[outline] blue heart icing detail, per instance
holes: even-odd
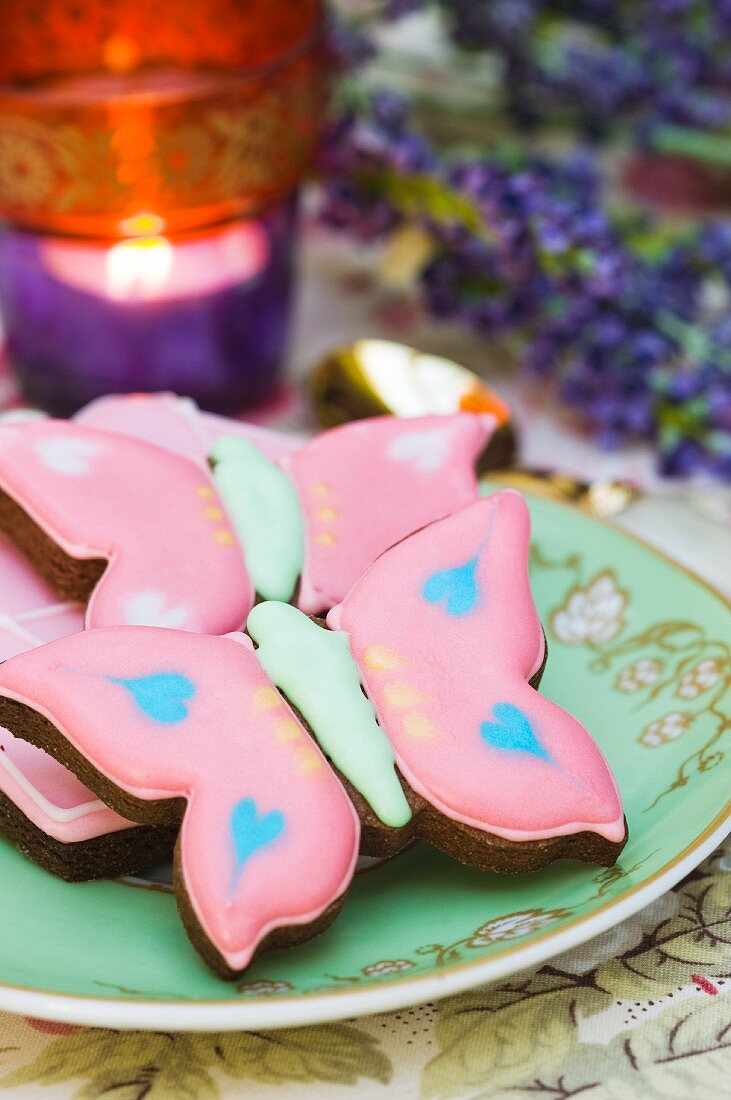
[[[551,763],[550,755],[537,739],[528,718],[520,709],[509,703],[498,703],[493,706],[493,715],[497,722],[487,721],[480,724],[480,735],[487,744],[500,750],[526,753]]]
[[[284,816],[278,809],[258,816],[256,802],[250,796],[240,800],[235,806],[231,815],[231,828],[236,858],[236,876],[238,877],[245,863],[255,852],[275,840],[283,831],[285,824]]]
[[[447,613],[456,618],[474,610],[478,602],[478,590],[475,576],[478,559],[477,554],[461,566],[439,571],[429,576],[423,586],[423,596],[430,603],[435,604],[444,603]]]
[[[146,676],[131,679],[108,677],[111,682],[119,684],[130,693],[139,709],[150,718],[162,724],[174,724],[188,718],[188,709],[184,702],[195,696],[195,686],[189,678],[179,673],[156,673]]]

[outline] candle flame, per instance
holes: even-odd
[[[120,224],[120,229],[123,236],[128,237],[156,237],[162,235],[165,229],[165,220],[159,215],[148,212],[142,212],[124,219]]]
[[[110,249],[106,258],[106,288],[110,297],[121,300],[153,300],[167,284],[171,274],[173,263],[173,247],[166,238],[157,236],[121,241]]]

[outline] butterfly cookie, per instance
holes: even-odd
[[[474,503],[478,496],[476,466],[497,425],[491,415],[460,414],[403,419],[386,416],[349,423],[323,433],[275,463],[265,457],[255,444],[239,437],[221,438],[211,451],[213,475],[242,545],[254,587],[261,598],[290,601],[309,614],[321,614],[342,600],[364,570],[387,548],[431,522]]]
[[[0,426],[0,526],[62,599],[86,602],[86,627],[126,624],[158,625],[217,634],[241,628],[255,599],[240,547],[208,472],[189,460],[138,440],[68,422],[49,419]]]
[[[582,723],[537,691],[546,660],[545,639],[531,595],[528,573],[529,515],[521,495],[505,490],[411,535],[377,559],[327,617],[328,634],[283,604],[261,603],[250,614],[247,629],[259,647],[256,654],[271,678],[315,730],[327,754],[351,786],[362,819],[364,852],[390,856],[416,837],[425,838],[463,862],[492,871],[528,871],[564,857],[611,865],[618,857],[627,835],[619,792],[606,760]],[[354,771],[352,744],[366,756],[366,730],[374,724],[387,737],[397,772],[374,768],[367,759]],[[346,700],[344,683],[352,685]]]
[[[248,635],[205,636],[162,628],[122,627],[85,631],[18,655],[0,666],[0,720],[18,736],[53,755],[116,812],[148,826],[180,827],[175,860],[176,897],[189,937],[210,965],[224,977],[236,977],[265,947],[291,945],[317,933],[335,917],[352,878],[358,852],[393,856],[415,838],[424,838],[472,867],[502,871],[527,871],[565,857],[611,865],[627,840],[621,800],[608,764],[582,724],[536,690],[546,659],[544,636],[530,594],[527,565],[529,519],[521,496],[503,491],[413,534],[377,559],[323,624],[286,603],[264,601],[248,615]]]

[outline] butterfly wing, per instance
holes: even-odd
[[[65,844],[70,844],[129,827],[131,823],[105,806],[61,764],[36,747],[15,737],[7,730],[0,728],[0,793],[8,799],[34,824],[49,836]],[[78,605],[59,601],[12,543],[4,536],[0,536],[0,661],[83,628],[83,612]]]
[[[93,401],[78,412],[73,418],[76,423],[114,432],[150,443],[196,462],[204,469],[208,469],[208,458],[216,442],[223,437],[232,435],[250,440],[266,458],[276,461],[293,451],[301,442],[296,436],[210,413],[200,410],[192,399],[170,393],[106,395]]]
[[[403,541],[378,559],[327,619],[330,627],[347,632],[368,695],[393,746],[399,769],[415,791],[448,818],[512,841],[539,840],[588,830],[616,844],[625,836],[622,808],[612,773],[597,746],[579,721],[537,692],[527,683],[544,661],[543,639],[528,580],[529,517],[523,499],[514,492],[503,492],[483,500]]]
[[[494,417],[465,414],[408,419],[382,417],[346,424],[316,437],[293,456],[285,466],[297,485],[305,517],[307,540],[298,604],[306,613],[320,613],[341,600],[367,566],[387,548],[428,523],[472,503],[477,497],[475,462],[495,429]]]
[[[87,627],[125,624],[165,626],[209,633],[223,633],[241,627],[253,603],[253,593],[242,554],[209,476],[192,462],[144,442],[62,421],[47,420],[0,428],[0,486],[69,557],[80,559],[106,559],[110,562],[93,591],[86,612]],[[39,568],[43,563],[42,551],[38,556]]]
[[[353,874],[359,842],[359,822],[345,791],[312,739],[265,675],[244,635],[219,638],[161,629],[124,627],[80,633],[11,659],[0,667],[0,718],[23,735],[33,723],[13,702],[39,712],[49,721],[39,738],[52,755],[69,758],[69,749],[88,763],[84,778],[106,801],[136,820],[157,823],[178,821],[185,807],[178,849],[177,898],[192,940],[214,968],[230,978],[245,968],[262,942],[279,929],[309,924],[289,938],[306,938],[335,912]]]

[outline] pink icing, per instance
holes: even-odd
[[[74,775],[43,751],[16,738],[0,726],[0,789],[32,823],[53,839],[65,844],[80,842],[132,827],[133,823],[113,811],[84,786]]]
[[[341,601],[365,568],[390,546],[429,523],[473,503],[477,497],[476,460],[496,426],[494,417],[465,414],[407,419],[386,416],[347,424],[316,437],[283,463],[296,484],[305,516],[306,548],[298,602],[300,609],[313,615]]]
[[[302,443],[297,437],[272,430],[256,425],[201,411],[192,400],[169,393],[150,394],[112,395],[95,400],[78,412],[74,418],[76,422],[88,426],[111,431],[151,443],[197,462],[207,468],[208,456],[217,440],[228,435],[242,436],[257,446],[263,455],[271,461],[279,461]]]
[[[307,542],[297,606],[309,613],[323,612],[342,599],[363,570],[384,550],[415,530],[474,501],[477,496],[475,462],[497,426],[492,415],[461,414],[405,419],[387,416],[351,423],[324,433],[307,442],[256,426],[200,412],[191,401],[168,394],[115,396],[100,399],[77,413],[77,422],[133,436],[189,458],[207,468],[208,456],[217,440],[226,435],[239,435],[249,440],[269,460],[283,467],[295,481],[303,510]]]
[[[132,824],[104,805],[72,773],[40,749],[14,737],[10,732],[0,727],[0,791],[13,802],[30,821],[54,839],[64,843],[80,841],[128,827]],[[5,535],[0,536],[0,661],[56,638],[81,630],[83,626],[83,609],[78,605],[60,602]]]
[[[26,704],[51,720],[65,738],[116,786],[140,799],[186,798],[188,805],[181,830],[180,861],[186,893],[201,929],[233,972],[247,966],[258,943],[275,927],[312,922],[343,894],[353,876],[359,842],[359,820],[344,790],[318,748],[264,674],[246,637],[239,634],[221,638],[153,628],[118,627],[75,634],[18,656],[0,666],[0,692]],[[149,688],[135,696],[126,684],[148,685],[162,678],[173,685],[171,698]],[[215,730],[215,751],[211,751],[211,736]]]
[[[531,521],[521,495],[507,490],[485,499],[407,539],[379,558],[327,618],[329,627],[346,632],[367,693],[392,744],[400,770],[413,789],[449,817],[513,841],[537,840],[591,829],[612,842],[622,841],[625,831],[622,808],[615,781],[598,747],[578,720],[532,689],[527,681],[542,661],[543,645],[540,625],[530,591],[527,562]]]
[[[60,600],[38,575],[23,555],[4,534],[0,533],[0,661],[47,641],[83,629],[83,610],[80,605]]]
[[[110,563],[93,592],[86,610],[86,627],[128,623],[167,626],[218,634],[241,627],[253,603],[253,594],[241,552],[208,473],[186,459],[140,441],[62,421],[46,420],[0,427],[0,488],[19,502],[32,519],[69,555],[78,559],[107,558]]]

